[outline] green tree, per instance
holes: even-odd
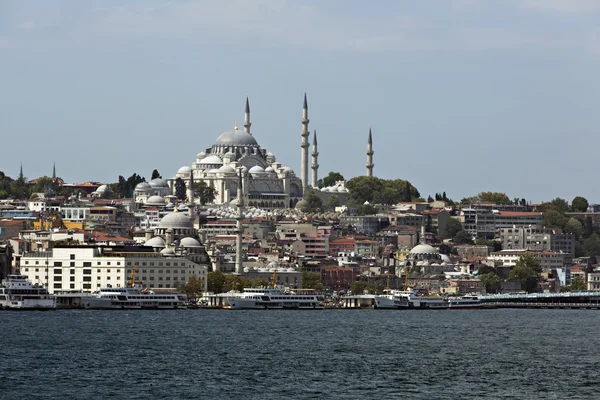
[[[203,295],[204,289],[204,282],[195,275],[193,275],[188,278],[187,282],[184,287],[184,291],[189,299],[192,303],[197,303],[198,299]]]
[[[163,178],[162,177],[158,171],[157,169],[154,169],[151,176],[151,180],[159,178]]]
[[[591,216],[587,215],[589,216],[585,216],[584,221],[584,234],[587,238],[588,237],[593,233],[593,222]]]
[[[10,183],[10,197],[17,199],[22,200],[28,199],[31,193],[29,188],[26,183],[26,177],[21,176]]]
[[[462,225],[458,219],[450,217],[446,222],[445,233],[447,238],[454,238],[458,232],[463,230],[463,229]]]
[[[194,184],[194,192],[195,196],[199,198],[201,206],[202,205],[213,203],[218,193],[215,188],[206,184],[204,181],[200,181]]]
[[[576,196],[572,201],[571,206],[571,210],[574,212],[586,212],[588,208],[589,205],[588,200],[581,196]]]
[[[175,181],[174,188],[175,186],[175,196],[176,196],[178,200],[185,200],[187,195],[187,189],[185,184],[181,177],[177,177]]]
[[[332,186],[336,184],[336,182],[341,181],[345,181],[345,178],[338,172],[329,172],[329,174],[324,178],[318,180],[316,185],[320,188]]]
[[[369,215],[373,215],[377,214],[377,210],[373,205],[369,204],[363,204],[358,207],[357,211],[359,216]]]
[[[464,230],[459,230],[461,231],[458,231],[453,239],[454,244],[455,243],[464,244],[471,244],[472,242],[472,237],[469,233]]]
[[[478,276],[485,286],[487,294],[488,293],[497,293],[500,288],[500,279],[498,275],[493,272],[489,272]]]
[[[350,179],[346,185],[350,192],[350,201],[356,206],[363,204],[366,200],[370,203],[376,203],[382,201],[386,203],[393,204],[403,201],[409,201],[412,199],[421,197],[419,191],[407,181],[399,179],[391,180],[386,180],[375,177],[360,176]],[[386,188],[388,188],[382,196],[382,194]]]
[[[520,258],[516,265],[509,273],[509,279],[516,279],[520,280],[522,289],[528,292],[535,292],[539,283],[541,270],[540,261],[532,255],[528,254],[523,254]]]
[[[596,256],[600,255],[600,237],[596,232],[583,241],[582,248],[583,251],[586,256]]]
[[[226,281],[225,276],[221,271],[213,271],[208,273],[207,278],[207,285],[208,291],[215,293],[222,293]]]
[[[571,284],[561,289],[563,290],[560,291],[578,291],[587,290],[587,286],[585,282],[582,278],[578,277],[574,277],[571,281]]]
[[[583,234],[583,226],[581,222],[575,218],[570,218],[566,223],[564,229],[566,233],[570,233],[574,235],[577,239],[578,238]]]
[[[564,213],[569,211],[569,205],[567,201],[561,198],[557,197],[551,201],[551,204],[555,206],[560,212]]]
[[[323,207],[323,204],[321,199],[316,193],[314,190],[308,190],[304,198],[308,203],[308,212],[317,212],[322,211]]]
[[[492,248],[494,252],[501,251],[502,249],[502,243],[496,240],[492,240],[483,238],[479,238],[475,240],[475,244],[478,245],[484,245],[488,246]]]
[[[365,289],[370,294],[380,295],[383,291],[383,287],[381,282],[372,280],[367,283],[367,285]]]
[[[432,203],[434,200],[431,196],[430,194],[427,199],[428,204],[429,203]]]
[[[367,286],[367,282],[361,281],[355,281],[355,282],[351,284],[349,288],[352,293],[353,294],[358,295],[363,294]]]
[[[303,288],[307,288],[321,290],[323,287],[321,280],[321,277],[319,273],[307,271],[302,271]]]
[[[510,204],[512,203],[509,197],[505,193],[499,192],[482,192],[477,196],[480,202],[499,204]]]
[[[333,211],[337,207],[340,205],[340,201],[338,196],[336,194],[332,194],[329,198],[327,206],[327,208]]]
[[[262,278],[257,278],[252,281],[251,287],[258,288],[265,288],[269,286],[269,282],[266,280]]]
[[[549,208],[548,210],[543,212],[543,223],[545,227],[552,228],[556,228],[563,229],[568,221],[562,212],[555,208]]]

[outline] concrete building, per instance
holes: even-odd
[[[526,227],[514,227],[508,228],[500,228],[500,238],[502,241],[502,248],[506,250],[515,249],[546,250],[565,253],[573,257],[575,253],[575,245],[576,243],[575,236],[571,234],[565,234],[556,230],[538,226]]]
[[[195,275],[204,282],[206,289],[207,266],[193,262],[181,254],[163,254],[154,252],[151,248],[135,247],[114,247],[106,248],[99,246],[68,246],[46,251],[26,253],[21,259],[21,273],[27,276],[30,281],[47,287],[51,293],[64,292],[93,292],[105,287],[127,287],[128,281],[133,275],[135,282],[141,282],[143,287],[156,288],[175,288],[185,283],[190,276]]]
[[[515,266],[523,254],[529,254],[538,259],[543,270],[550,270],[564,267],[569,262],[570,258],[567,254],[563,253],[549,251],[545,250],[541,251],[523,250],[504,250],[497,252],[492,252],[488,258],[489,260],[501,262],[506,266]]]

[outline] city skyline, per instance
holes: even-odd
[[[362,2],[302,2],[252,0],[174,2],[152,1],[98,2],[4,2],[0,7],[0,73],[9,77],[0,98],[5,143],[14,140],[14,149],[4,154],[0,170],[16,178],[21,164],[28,179],[50,174],[56,162],[57,174],[68,182],[91,180],[111,182],[135,172],[148,178],[155,168],[167,179],[203,151],[223,132],[243,123],[245,95],[249,95],[252,112],[252,133],[262,148],[267,148],[300,176],[301,117],[304,91],[308,98],[311,137],[318,130],[320,178],[335,170],[348,178],[366,174],[368,128],[373,132],[374,177],[409,180],[424,197],[445,191],[454,201],[484,191],[499,191],[535,202],[581,195],[593,202],[600,201],[600,190],[588,184],[585,160],[593,160],[600,117],[593,109],[600,99],[600,27],[596,24],[600,4],[593,1],[450,1],[430,9],[422,3],[382,1],[372,6]]]

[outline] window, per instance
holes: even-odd
[[[39,272],[39,268],[35,268],[35,272]]]
[[[89,275],[93,272],[90,272],[93,270],[89,269],[83,269],[83,274],[85,275]]]
[[[35,261],[35,265],[39,265],[39,261]]]
[[[91,276],[84,276],[83,279],[84,282],[91,282]]]
[[[25,261],[25,264],[28,265],[29,263],[29,261]]]
[[[70,260],[75,260],[75,254],[70,254]]]
[[[84,283],[83,285],[83,289],[86,289],[91,290],[91,283]]]
[[[60,283],[54,283],[54,289],[62,289],[62,284]]]
[[[97,269],[97,273],[101,273],[101,269]]]
[[[70,279],[71,282],[75,282],[75,277],[73,276],[71,276]]]
[[[83,265],[85,267],[91,267],[91,264],[93,263],[89,262],[84,262]]]
[[[107,262],[107,265],[110,266],[111,264],[111,262]]]
[[[54,276],[54,281],[58,281],[58,282],[62,281],[62,276]]]
[[[70,289],[74,289],[75,288],[75,284],[73,283],[70,284]]]
[[[97,266],[101,265],[101,262],[98,261],[97,264]]]
[[[55,261],[54,264],[54,266],[62,266],[62,262]]]
[[[117,262],[117,265],[120,266],[122,264],[119,262]]]
[[[27,268],[23,269],[27,272],[29,269]]]
[[[73,275],[75,274],[75,269],[70,269],[70,274]]]
[[[70,267],[75,267],[75,262],[70,262]]]

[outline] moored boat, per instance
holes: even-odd
[[[15,274],[9,274],[2,282],[0,286],[0,308],[14,310],[51,310],[56,309],[56,304],[55,297],[48,293],[47,289],[38,285],[34,285],[29,281],[25,275]]]
[[[83,298],[83,304],[85,309],[181,309],[187,307],[187,298],[184,294],[170,293],[156,293],[152,291],[143,290],[133,287],[127,288],[103,288],[98,292]]]
[[[449,297],[447,300],[449,309],[478,309],[482,308],[482,303],[478,296],[474,295],[466,295],[461,297]]]

